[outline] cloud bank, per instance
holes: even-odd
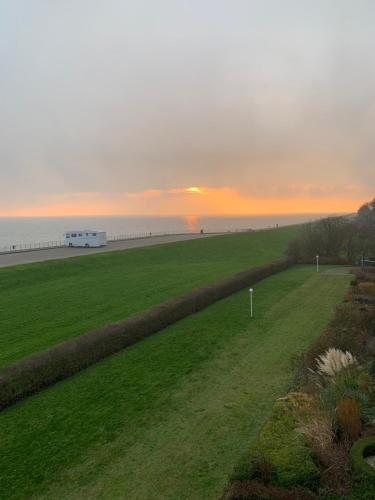
[[[202,1],[178,2],[170,0],[129,2],[125,1],[91,2],[84,0],[56,2],[35,1],[3,2],[0,26],[2,33],[0,83],[0,215],[83,211],[91,213],[193,213],[231,212],[234,206],[241,213],[256,213],[275,210],[280,202],[291,211],[346,211],[374,195],[375,180],[373,131],[375,115],[375,68],[372,62],[375,45],[372,22],[375,14],[375,2],[338,0],[296,1]],[[190,186],[204,186],[210,194],[204,197],[189,196],[184,190]]]

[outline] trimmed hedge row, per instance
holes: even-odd
[[[286,269],[292,265],[292,260],[287,258],[263,266],[250,269],[216,283],[192,291],[176,298],[155,306],[143,312],[116,323],[105,326],[97,330],[81,335],[59,344],[45,351],[23,359],[7,367],[0,369],[0,409],[7,407],[49,386],[74,374],[106,357],[151,335],[185,317],[201,310],[221,299],[226,297],[273,274]]]
[[[346,258],[334,256],[331,257],[327,256],[319,256],[319,264],[322,265],[350,265],[350,262]],[[298,258],[297,261],[298,264],[315,264],[316,262],[316,257],[310,258],[302,257],[304,258]]]

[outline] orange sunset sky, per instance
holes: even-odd
[[[0,29],[2,34],[0,92],[0,217],[76,215],[231,215],[352,212],[375,195],[375,172],[374,163],[375,81],[373,20],[375,16],[375,2],[367,1],[326,0],[274,1],[213,0],[178,2],[172,0],[125,2],[87,2],[83,0],[60,2],[28,1],[8,2],[0,17]]]
[[[282,198],[250,197],[230,188],[207,188],[191,187],[182,189],[172,189],[167,191],[155,190],[106,196],[100,193],[77,193],[60,196],[56,199],[46,199],[44,204],[38,204],[34,206],[20,205],[17,209],[3,210],[4,216],[50,216],[73,215],[136,215],[140,214],[159,215],[232,215],[263,214],[320,213],[353,213],[366,200],[362,198],[345,199],[338,197],[327,197],[320,199],[308,197]]]

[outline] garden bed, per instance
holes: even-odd
[[[346,302],[338,308],[335,317],[324,334],[299,360],[293,388],[286,396],[276,403],[270,418],[259,434],[256,444],[240,463],[233,474],[224,498],[228,500],[259,498],[307,498],[345,498],[358,499],[373,498],[375,469],[365,460],[375,452],[375,361],[375,306],[371,305],[375,292],[375,284],[368,280],[368,273],[354,270],[356,277],[346,298]],[[358,297],[368,299],[359,303]]]

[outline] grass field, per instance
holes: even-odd
[[[276,398],[285,393],[293,376],[292,357],[304,350],[319,336],[331,317],[335,306],[343,298],[350,275],[316,274],[312,267],[296,267],[264,280],[255,287],[255,318],[249,320],[248,291],[240,292],[178,323],[61,383],[0,414],[0,498],[101,499],[153,500],[158,499],[217,499],[221,494],[228,475],[240,456],[251,444],[268,415]]]
[[[249,267],[265,263],[281,257],[289,240],[293,238],[298,230],[298,225],[269,231],[228,235],[156,246],[48,262],[24,265],[0,269],[0,367],[71,337],[120,319],[199,286],[225,277]]]

